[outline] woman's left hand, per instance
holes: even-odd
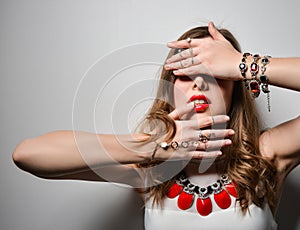
[[[166,61],[165,69],[169,70],[173,70],[174,74],[179,76],[182,75],[189,75],[204,74],[212,76],[219,79],[230,80],[239,80],[243,79],[240,73],[239,64],[242,58],[242,54],[235,49],[215,27],[211,21],[208,25],[208,29],[211,37],[208,37],[200,39],[191,39],[190,42],[186,40],[175,41],[168,43],[168,47],[178,49],[186,49],[183,51],[173,56]]]

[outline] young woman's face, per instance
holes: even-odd
[[[231,105],[232,95],[234,85],[234,81],[222,80],[216,79],[210,76],[204,75],[198,75],[194,76],[177,76],[174,85],[174,103],[175,109],[186,105],[191,102],[195,103],[194,104],[194,110],[191,114],[186,114],[180,119],[195,119],[200,118],[206,116],[226,114],[228,113]]]

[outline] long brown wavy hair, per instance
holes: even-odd
[[[238,198],[242,211],[245,214],[250,204],[253,203],[259,207],[263,206],[266,197],[270,206],[274,207],[275,176],[276,172],[275,168],[271,163],[264,159],[260,153],[258,143],[261,130],[258,116],[252,95],[249,92],[244,86],[242,81],[236,81],[234,84],[231,107],[228,113],[230,120],[227,127],[235,130],[235,135],[231,138],[232,142],[231,146],[222,149],[223,153],[222,157],[225,162],[225,171],[235,182],[237,186]],[[140,127],[150,130],[158,127],[152,121],[159,120],[164,123],[164,130],[159,132],[166,134],[166,140],[172,140],[176,131],[176,127],[174,122],[168,115],[173,109],[173,84],[176,78],[171,71],[163,69],[160,78],[162,81],[158,86],[156,98],[151,107],[146,118]],[[154,202],[161,203],[171,185],[174,183],[175,177],[167,181],[148,188],[146,191],[152,197]],[[188,38],[202,38],[210,36],[207,25],[191,29],[177,39],[182,40]],[[219,31],[233,46],[236,50],[241,51],[240,45],[232,34],[227,29],[219,29]],[[147,167],[155,165],[155,161],[148,164],[144,164],[138,167]],[[177,51],[171,50],[168,57],[172,56]],[[164,81],[170,82],[172,84],[165,84]]]

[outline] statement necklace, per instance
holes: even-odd
[[[193,204],[196,197],[196,208],[198,212],[201,216],[205,216],[209,215],[212,211],[212,203],[211,198],[212,196],[216,203],[221,209],[227,209],[231,204],[231,199],[230,195],[236,198],[237,194],[234,183],[226,174],[221,175],[220,179],[211,185],[204,187],[200,187],[191,183],[184,174],[180,174],[174,183],[170,188],[167,194],[167,197],[172,198],[179,196],[177,200],[177,204],[179,209],[185,210],[189,209]]]

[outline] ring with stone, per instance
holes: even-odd
[[[199,134],[199,141],[203,143],[207,143],[208,142],[210,138],[205,135],[201,134],[200,136]]]

